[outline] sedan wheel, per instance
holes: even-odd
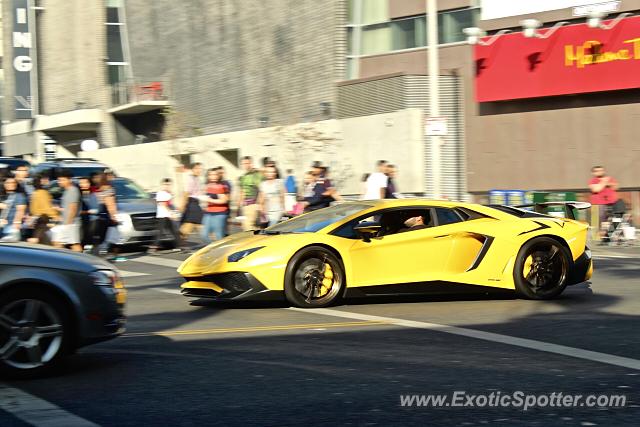
[[[21,293],[17,295],[11,295],[8,302],[0,308],[0,368],[7,373],[17,375],[41,372],[53,366],[64,353],[66,341],[64,316],[60,306],[55,299],[51,299],[39,296]]]

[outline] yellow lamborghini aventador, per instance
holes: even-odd
[[[569,285],[589,280],[592,272],[591,254],[586,245],[587,225],[574,220],[573,210],[589,207],[586,203],[566,203],[565,218],[540,213],[542,205],[535,205],[533,210],[504,206],[486,206],[473,204],[415,199],[350,202],[302,215],[263,230],[235,234],[201,249],[182,264],[178,271],[187,281],[181,287],[184,296],[225,300],[286,298],[291,304],[301,307],[320,307],[336,303],[341,297],[392,294],[414,294],[448,286],[450,290],[468,285],[512,289],[525,298],[546,299],[556,297]]]

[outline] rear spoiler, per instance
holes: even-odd
[[[575,219],[574,213],[572,209],[581,210],[588,209],[591,207],[591,203],[586,202],[568,201],[566,202],[546,202],[526,204],[514,206],[512,207],[521,208],[530,208],[532,207],[535,212],[540,213],[545,213],[545,208],[551,206],[563,206],[565,211],[565,217],[571,219]]]

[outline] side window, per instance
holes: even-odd
[[[362,223],[369,222],[378,221],[380,217],[379,215],[375,216],[371,216],[350,221],[331,233],[333,235],[349,239],[357,239],[359,238],[357,234],[354,230],[355,226]]]
[[[451,224],[464,221],[455,211],[451,209],[441,208],[436,208],[436,213],[438,225],[444,225]]]

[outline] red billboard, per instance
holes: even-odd
[[[494,43],[488,46],[477,45],[473,48],[476,67],[476,98],[478,102],[485,102],[635,88],[640,88],[640,16],[621,19],[612,29],[590,28],[585,24],[580,24],[561,27],[548,38],[526,38],[520,33],[507,34],[499,37]],[[543,34],[548,29],[540,29],[538,33]]]

